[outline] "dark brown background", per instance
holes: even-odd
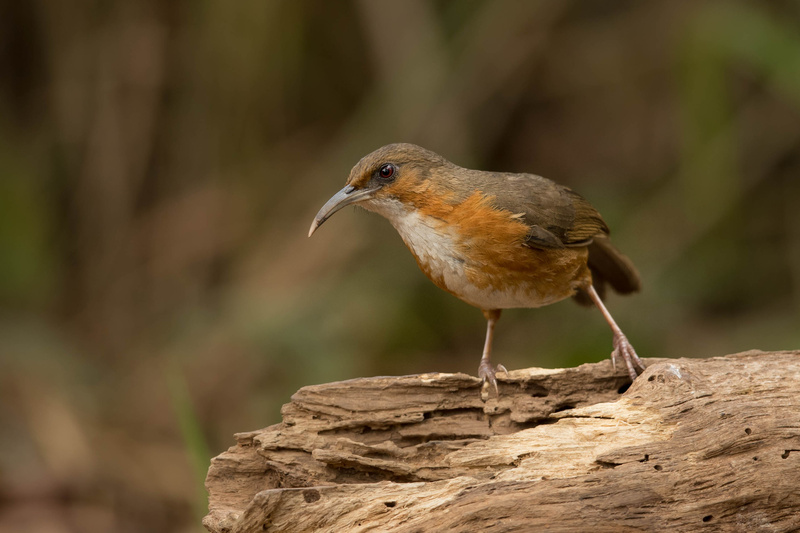
[[[485,326],[481,313],[440,291],[424,278],[387,221],[353,208],[336,215],[309,241],[306,230],[321,203],[342,186],[350,168],[362,155],[390,141],[419,143],[466,167],[539,173],[577,189],[602,211],[617,243],[640,267],[645,291],[631,298],[610,298],[609,307],[642,356],[718,356],[751,348],[788,349],[800,346],[800,9],[796,2],[697,2],[407,1],[65,2],[0,1],[0,488],[0,531],[197,531],[206,507],[202,481],[210,457],[232,444],[231,434],[279,421],[279,406],[302,385],[362,376],[433,371],[476,371]],[[495,358],[509,367],[574,365],[608,357],[612,337],[600,314],[563,303],[545,309],[509,311],[498,325]]]

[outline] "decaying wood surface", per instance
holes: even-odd
[[[210,512],[203,523],[212,532],[279,531],[592,531],[800,531],[800,352],[752,352],[711,359],[647,360],[648,368],[626,392],[624,369],[613,372],[609,361],[561,370],[527,369],[500,376],[500,398],[482,396],[478,379],[461,373],[367,378],[301,388],[282,409],[283,422],[265,429],[237,435],[238,443],[212,461],[206,483],[210,496]]]

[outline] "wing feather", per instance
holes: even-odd
[[[585,246],[591,243],[595,235],[608,235],[609,229],[596,209],[584,198],[570,189],[540,176],[529,174],[495,173],[483,172],[479,178],[493,183],[485,189],[493,191],[495,206],[514,213],[531,228],[525,244],[537,248],[547,248]]]

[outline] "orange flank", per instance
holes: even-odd
[[[520,216],[494,205],[492,196],[477,190],[460,203],[453,203],[452,194],[441,194],[428,190],[423,194],[412,189],[404,191],[396,197],[402,204],[414,206],[423,224],[430,226],[438,232],[451,234],[453,245],[447,252],[463,261],[466,280],[477,289],[503,292],[522,291],[529,295],[528,302],[537,301],[544,305],[570,297],[578,288],[591,284],[591,274],[586,265],[587,251],[586,247],[574,248],[540,249],[524,246],[529,229]],[[418,255],[414,246],[406,242],[421,269],[438,287],[478,307],[488,307],[478,302],[471,302],[467,293],[447,285],[432,265],[428,255]],[[533,307],[529,303],[519,307]]]

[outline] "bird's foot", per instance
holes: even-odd
[[[615,370],[617,358],[621,358],[625,363],[632,381],[633,381],[644,371],[645,366],[624,334],[620,333],[614,334],[613,341],[614,348],[611,355],[612,363]]]
[[[478,375],[482,382],[482,386],[488,382],[493,386],[498,397],[499,393],[496,376],[496,372],[501,371],[508,375],[507,369],[501,364],[499,364],[495,367],[493,367],[488,359],[482,359],[479,368]]]

